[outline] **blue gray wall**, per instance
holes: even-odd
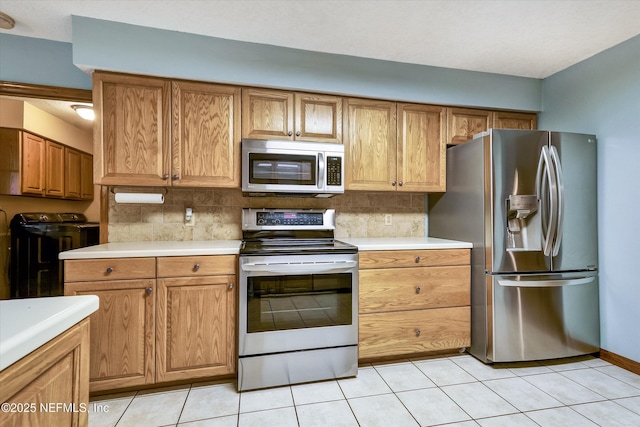
[[[543,112],[539,118],[539,128],[596,134],[598,139],[598,204],[601,317],[601,347],[640,363],[640,239],[639,215],[640,209],[640,35],[552,76],[543,81]]]
[[[91,77],[76,67],[72,61],[72,45],[68,43],[10,35],[5,33],[0,33],[0,80],[14,82],[92,90],[92,84]]]

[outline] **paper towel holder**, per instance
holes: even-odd
[[[168,189],[165,187],[153,187],[154,189],[157,188],[163,190],[163,195],[167,195],[168,193]],[[111,186],[113,187],[109,187],[110,192],[115,195],[117,186]],[[127,193],[140,192],[138,191],[119,191],[118,192],[123,193]],[[139,188],[142,189],[146,187],[144,187]]]

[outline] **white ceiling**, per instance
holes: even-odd
[[[236,40],[247,41],[324,52],[443,67],[539,78],[544,78],[630,38],[640,33],[640,0],[332,0],[61,0],[0,0],[0,10],[14,17],[17,26],[9,34],[71,42],[71,15],[75,15]]]

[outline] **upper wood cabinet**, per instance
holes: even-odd
[[[16,136],[22,136],[21,161],[21,175],[22,179],[21,192],[24,194],[44,194],[46,179],[46,174],[45,170],[46,164],[46,142],[44,139],[28,133],[16,131]]]
[[[316,94],[296,93],[282,91],[247,88],[242,91],[242,138],[312,141],[342,143],[342,98],[336,96]]]
[[[10,128],[0,128],[0,142],[3,154],[0,158],[0,194],[19,195],[72,199],[93,199],[93,187],[92,178],[86,174],[82,178],[82,157],[86,158],[84,162],[90,173],[93,167],[92,156],[61,144],[30,133],[20,129]],[[86,184],[87,179],[92,192],[81,196],[81,186]]]
[[[96,181],[102,185],[199,186],[238,187],[240,180],[240,89],[236,87],[181,81],[171,81],[158,78],[123,75],[95,72],[94,77],[94,108],[97,108],[95,163]]]
[[[46,173],[44,195],[50,197],[64,197],[65,193],[64,185],[65,181],[65,163],[64,146],[47,140],[45,146],[46,157],[45,174]]]
[[[238,187],[240,183],[240,87],[235,87],[191,82],[173,81],[172,89],[172,185],[181,186]]]
[[[65,198],[83,200],[93,200],[93,156],[65,146],[64,152],[65,156]]]
[[[95,149],[94,148],[96,182],[103,185],[140,185],[161,186],[168,185],[170,174],[170,82],[164,79],[94,72],[93,83],[94,108],[96,112],[96,119],[94,127]]]
[[[452,108],[447,108],[447,122],[448,136],[447,143],[451,145],[457,145],[471,140],[475,134],[483,132],[491,128],[518,129],[523,129],[532,130],[537,129],[537,117],[536,113],[525,113],[502,111],[495,111],[476,109]]]
[[[493,114],[493,128],[515,129],[532,130],[537,129],[537,113],[525,113],[509,112],[495,111]]]
[[[398,104],[398,126],[397,169],[398,191],[422,192],[444,192],[446,187],[446,111],[444,107],[413,104]]]
[[[381,101],[350,98],[344,100],[345,148],[345,190],[395,191],[397,177],[396,160],[396,139],[397,135],[396,122],[396,103]]]
[[[346,154],[345,189],[355,190],[424,192],[438,192],[445,190],[446,161],[445,154],[446,145],[445,108],[433,106],[353,99],[347,99],[345,110],[345,150]]]
[[[457,108],[447,108],[447,123],[448,135],[447,144],[455,145],[463,143],[472,139],[475,134],[483,132],[490,128],[492,124],[492,112],[488,110]]]

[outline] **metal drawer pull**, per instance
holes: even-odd
[[[234,288],[234,284],[230,283],[228,285],[228,289],[230,289],[230,290]]]
[[[113,272],[115,270],[111,267],[109,267],[106,269],[106,273],[109,274]]]
[[[419,294],[421,290],[420,286],[416,286],[415,290],[417,295],[418,294]]]
[[[420,256],[416,256],[415,261],[417,263],[419,263],[421,259]]]
[[[419,337],[421,333],[420,329],[415,329],[415,333],[416,337]]]
[[[199,270],[200,266],[200,264],[196,263],[193,267],[193,271],[195,272]]]
[[[147,287],[149,288],[146,288],[146,292],[149,296],[152,292],[154,290],[150,287]]]

